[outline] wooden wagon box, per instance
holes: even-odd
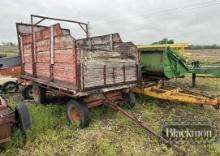
[[[75,95],[83,92],[100,89],[109,88],[120,86],[129,87],[127,86],[136,84],[139,78],[139,54],[135,45],[130,42],[123,42],[118,33],[81,39],[77,40],[70,34],[70,30],[61,28],[61,25],[58,23],[49,27],[45,26],[34,26],[34,32],[32,37],[32,29],[30,24],[17,23],[17,28],[21,62],[21,77],[30,80],[53,87],[74,92]]]

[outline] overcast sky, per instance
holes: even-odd
[[[76,20],[90,23],[90,32],[92,36],[112,33],[117,32],[119,33],[124,41],[132,41],[135,43],[150,43],[166,38],[173,39],[176,41],[183,41],[192,44],[220,44],[220,0],[139,0],[56,0],[1,0],[0,7],[0,15],[1,19],[0,24],[0,42],[17,42],[15,23],[18,22],[30,23],[30,14],[38,14],[46,16]],[[77,32],[74,37],[76,38],[80,37]],[[77,29],[71,30],[71,32],[80,31]]]

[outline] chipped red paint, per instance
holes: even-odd
[[[35,37],[36,41],[43,41],[41,40],[49,39],[51,35],[51,33],[50,26],[49,28],[45,28],[37,32],[35,32]],[[63,34],[60,24],[57,24],[52,26],[54,30],[54,36],[58,36],[63,35]],[[23,44],[31,44],[32,42],[32,35],[22,35],[22,38]]]
[[[14,66],[10,67],[0,68],[0,76],[3,75],[7,75],[8,76],[9,75],[13,77],[20,77],[21,71],[21,67],[19,66]]]
[[[76,85],[76,81],[75,60],[75,44],[74,46],[75,40],[69,35],[63,35],[62,28],[61,30],[60,24],[52,25],[53,29],[53,33],[54,39],[53,45],[54,49],[54,64],[50,64],[51,58],[51,27],[45,28],[35,33],[35,37],[36,41],[35,40],[36,60],[36,76],[43,79],[48,80],[52,79],[55,82],[60,82],[68,84]],[[30,35],[22,35],[23,46],[24,52],[24,73],[32,75],[32,57],[31,52],[32,36]]]

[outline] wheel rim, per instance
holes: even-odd
[[[35,100],[38,100],[40,93],[40,91],[38,87],[34,87],[33,90],[33,96]],[[29,92],[28,93],[29,95]]]
[[[33,90],[31,89],[29,89],[27,93],[27,94],[29,97],[33,97]]]
[[[70,110],[70,114],[71,120],[75,122],[79,122],[80,120],[80,113],[79,109],[75,108],[77,107],[72,107]]]

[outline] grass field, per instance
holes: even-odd
[[[127,156],[132,155],[145,156],[158,156],[162,155],[171,156],[178,155],[178,153],[172,149],[167,147],[156,139],[120,113],[112,110],[104,106],[101,106],[91,109],[92,120],[90,126],[84,129],[77,128],[77,126],[68,124],[65,105],[62,104],[62,101],[57,104],[49,103],[45,105],[36,104],[32,101],[26,101],[31,114],[33,123],[32,128],[28,131],[27,142],[24,146],[20,146],[19,133],[16,131],[11,141],[1,147],[2,151],[0,155],[5,156],[18,155],[25,156],[64,155],[62,156],[73,155],[89,155],[111,156],[120,155]],[[220,130],[220,110],[215,110],[214,108],[206,106],[203,107],[190,104],[184,104],[176,102],[161,101],[147,97],[136,95],[137,103],[133,110],[135,115],[141,120],[147,123],[154,131],[158,133],[160,132],[161,124],[165,121],[171,121],[182,120],[186,121],[191,120],[208,120],[214,123],[218,131]],[[169,82],[173,85],[180,86],[187,89],[204,94],[219,96],[220,94],[220,78],[197,78],[197,87],[193,89],[191,87],[191,77],[188,76],[183,79],[173,80]],[[185,151],[190,155],[195,156],[205,156],[209,155],[216,156],[220,156],[220,138],[215,143],[204,145],[197,145],[185,144],[178,147]],[[18,93],[14,95],[5,95],[7,98],[10,105],[13,106],[22,98]]]
[[[15,45],[3,45],[5,46],[1,45],[0,46],[0,56],[5,56],[3,57],[8,56],[8,57],[13,56],[17,56],[18,54],[18,47]]]
[[[70,126],[66,118],[65,106],[60,104],[55,105],[51,103],[46,105],[40,105],[30,101],[27,103],[32,116],[33,126],[28,133],[28,139],[26,145],[22,147],[19,146],[19,140],[15,137],[8,143],[3,146],[5,148],[1,155],[21,155],[27,156],[34,155],[38,156],[45,155],[124,155],[166,155],[170,156],[178,154],[175,151],[167,147],[145,131],[118,112],[109,109],[104,106],[97,107],[91,110],[92,121],[89,127],[84,129],[80,129],[73,125]],[[137,96],[137,104],[133,110],[138,117],[152,127],[152,129],[159,133],[161,124],[165,121],[171,121],[180,119],[187,120],[210,120],[216,125],[218,130],[220,130],[220,111],[207,106],[203,107],[189,104],[183,104],[172,102],[160,101],[141,96]],[[190,155],[220,155],[220,143],[218,140],[216,143],[207,145],[181,145],[180,148],[190,153]],[[206,93],[219,95],[220,91],[220,79],[210,79],[198,78],[198,87],[195,91],[203,90]],[[185,79],[179,79],[176,81],[172,81],[171,83],[180,85],[186,87],[190,87],[190,78],[186,77]],[[20,95],[6,95],[11,106],[21,99]]]

